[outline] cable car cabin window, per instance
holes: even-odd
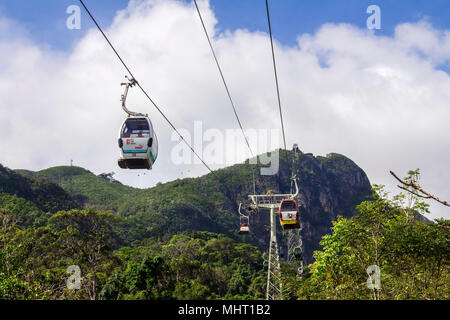
[[[297,211],[297,208],[294,202],[290,201],[286,201],[282,203],[282,205],[281,210],[284,211]]]
[[[122,134],[122,138],[139,137],[149,137],[150,135],[150,129],[149,124],[146,119],[128,119],[123,126],[121,134]]]

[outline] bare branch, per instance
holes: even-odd
[[[450,206],[450,204],[446,201],[441,200],[435,196],[425,191],[419,186],[412,182],[413,181],[409,182],[404,181],[397,176],[393,171],[390,171],[390,174],[403,185],[409,187],[413,188],[414,190],[419,192],[420,194],[417,193],[402,186],[398,186],[398,187],[411,193],[422,198],[428,199],[432,199],[446,206]]]
[[[429,196],[424,196],[414,192],[413,191],[406,188],[402,186],[398,185],[399,188],[404,190],[412,194],[421,198],[428,199],[432,198]]]

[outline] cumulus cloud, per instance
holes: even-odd
[[[298,142],[303,151],[323,155],[332,152],[342,153],[354,160],[368,175],[372,183],[386,184],[395,192],[395,183],[387,171],[391,169],[402,175],[409,169],[422,168],[424,188],[446,199],[450,199],[450,172],[446,170],[450,161],[450,132],[449,125],[450,77],[442,68],[450,63],[450,31],[436,29],[426,20],[398,25],[392,37],[384,37],[348,24],[324,24],[315,34],[304,34],[299,31],[297,45],[290,47],[275,42],[288,145]],[[179,143],[171,140],[173,131],[138,89],[133,89],[128,96],[130,109],[150,114],[160,142],[160,154],[154,169],[146,174],[120,170],[117,166],[117,134],[124,117],[119,101],[123,88],[119,86],[125,72],[97,30],[93,28],[68,52],[57,52],[32,42],[23,30],[12,38],[10,31],[18,23],[3,17],[0,21],[0,106],[0,162],[12,168],[40,169],[73,162],[96,173],[115,171],[119,180],[131,185],[144,187],[186,176],[195,176],[208,172],[200,164],[176,166],[171,160],[171,151]],[[176,127],[193,131],[195,121],[202,121],[203,130],[217,129],[225,135],[227,129],[236,129],[237,125],[193,5],[176,0],[130,1],[128,7],[118,12],[112,24],[104,29],[137,78]],[[267,33],[239,30],[218,32],[216,18],[207,1],[201,1],[200,6],[244,127],[250,129],[276,129],[280,127],[268,37]],[[237,161],[242,161],[246,151],[241,139],[238,149],[225,151],[234,154]],[[433,217],[449,215],[448,209],[433,205]]]

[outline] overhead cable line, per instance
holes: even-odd
[[[268,23],[270,38],[273,64],[275,76],[276,86],[278,101],[279,110],[281,123],[283,136],[284,146],[285,150],[287,150],[285,134],[283,118],[281,105],[281,101],[279,88],[279,84],[277,72],[275,55],[274,50],[273,39],[271,25],[269,7],[268,0],[266,0],[266,6]]]
[[[222,80],[232,107],[236,118],[247,145],[253,158],[254,155],[249,143],[248,139],[244,132],[244,130],[236,110],[236,108],[232,98],[227,84],[221,68],[219,63],[214,49],[205,25],[200,11],[196,0],[194,0],[194,3],[199,17],[204,31],[210,47],[212,53],[220,74]]]
[[[84,3],[83,0],[79,0],[82,5],[88,14],[111,48],[120,61],[132,78],[136,80],[137,85],[153,105],[178,135],[182,140],[189,148],[193,153],[203,164],[212,174],[216,176],[223,185],[229,190],[228,188],[221,180],[217,175],[206,163],[198,154],[193,148],[185,139],[177,129],[167,117],[136,79],[131,71],[119,54],[98,23],[87,7]]]
[[[288,167],[290,167],[289,155],[289,151],[287,150],[286,141],[282,111],[278,77],[277,72],[275,55],[274,50],[273,39],[271,26],[269,5],[268,0],[266,0],[266,6],[267,16],[270,38],[272,53],[272,57],[275,76],[276,86],[280,116],[281,124],[282,128],[284,145],[286,153],[286,159]],[[294,231],[291,231],[288,238],[288,254],[289,256],[291,247],[292,249],[292,255],[296,245],[302,250],[302,239],[300,231],[296,231],[298,234],[294,235]],[[296,193],[293,199],[297,196],[299,192],[298,188],[296,175],[294,173],[294,158],[292,159],[291,176],[291,195],[292,193],[292,182],[294,182],[296,187]],[[303,272],[303,261],[301,261],[298,270],[300,277]],[[269,289],[270,279],[268,276],[267,294],[267,298],[271,297],[269,294]],[[295,238],[294,244],[290,246],[289,245],[293,243],[289,239],[293,240]],[[281,294],[281,284],[279,288]],[[280,206],[280,213],[281,211],[281,204]],[[292,257],[289,257],[288,255],[288,260]],[[275,244],[276,242],[276,235],[275,238]],[[293,156],[295,157],[295,152]],[[301,229],[301,226],[298,227]],[[278,255],[278,252],[275,254]]]
[[[272,56],[273,65],[276,84],[276,87],[278,102],[280,117],[282,129],[284,146],[286,153],[286,160],[289,167],[291,171],[291,178],[295,177],[294,176],[294,157],[292,160],[292,167],[289,160],[289,152],[287,149],[285,131],[282,111],[280,94],[278,77],[275,54],[274,49],[273,38],[271,24],[269,5],[268,0],[265,0],[266,4],[267,18],[271,44]],[[292,189],[292,179],[291,181],[291,191]]]
[[[216,64],[226,91],[235,116],[241,130],[241,131],[251,155],[253,157],[255,156],[253,152],[247,137],[245,134],[242,124],[239,117],[233,100],[228,86],[221,68],[216,54],[209,35],[207,30],[202,16],[196,0],[193,0],[201,23],[208,42],[210,48]],[[253,189],[253,191],[256,195],[256,187],[254,169],[252,166]]]

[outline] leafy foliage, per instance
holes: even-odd
[[[102,299],[246,299],[253,297],[247,294],[251,286],[254,294],[263,295],[253,283],[263,276],[261,255],[257,248],[248,244],[238,243],[224,236],[206,232],[185,233],[174,236],[167,243],[149,239],[134,247],[123,247],[117,250],[112,249],[117,237],[116,230],[118,218],[105,211],[81,210],[61,211],[51,217],[47,226],[38,228],[28,227],[19,227],[9,220],[6,213],[0,217],[3,222],[0,232],[0,257],[4,263],[0,265],[0,299],[99,299],[99,293]],[[68,290],[66,286],[67,274],[67,267],[72,265],[80,266],[81,272],[81,290]]]
[[[361,214],[349,219],[339,218],[333,225],[332,234],[324,236],[321,242],[323,250],[315,252],[316,261],[309,266],[309,272],[303,280],[293,280],[299,288],[297,294],[299,298],[309,299],[449,299],[449,242],[448,220],[442,220],[430,223],[410,219],[411,213],[416,210],[415,214],[424,213],[428,206],[411,202],[409,208],[402,206],[402,197],[394,197],[394,200],[389,200],[382,186],[374,186],[374,201],[366,201],[357,207]],[[381,271],[381,289],[368,289],[366,284],[368,277],[367,268],[372,265],[378,266]]]
[[[254,282],[258,282],[258,277],[263,276],[261,255],[257,248],[247,244],[237,243],[231,239],[220,235],[206,232],[192,232],[176,235],[166,243],[151,244],[150,246],[140,246],[133,249],[128,248],[125,255],[121,255],[123,267],[115,274],[109,278],[101,293],[101,297],[105,299],[217,299],[221,298],[230,299],[248,299],[254,297],[247,294],[253,284],[253,292],[261,297],[262,292],[257,292],[259,288],[255,288]]]

